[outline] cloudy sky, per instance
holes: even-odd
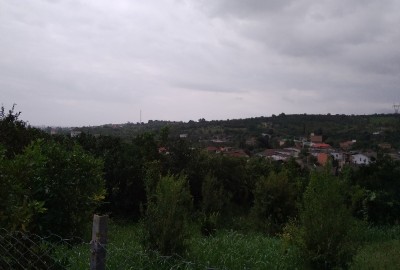
[[[33,125],[51,125],[74,126],[114,123],[138,122],[141,109],[143,121],[160,120],[234,119],[284,113],[330,113],[363,114],[392,112],[393,102],[400,102],[400,1],[394,0],[154,0],[0,0],[0,101],[8,110],[15,102],[24,119]]]

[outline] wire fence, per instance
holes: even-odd
[[[49,235],[45,237],[40,236],[26,232],[14,231],[8,231],[4,229],[0,229],[0,269],[55,269],[67,269],[70,264],[69,260],[73,258],[79,260],[84,260],[84,257],[79,258],[80,253],[78,247],[84,244],[81,239],[64,239],[56,235]],[[70,257],[72,250],[74,256]]]
[[[0,229],[0,269],[31,270],[54,269],[94,269],[91,265],[91,258],[93,251],[93,242],[84,241],[82,238],[72,238],[68,239],[62,238],[56,235],[49,235],[45,237],[26,232],[10,231],[4,229]],[[119,243],[118,246],[111,242],[103,246],[104,250],[106,251],[105,264],[106,269],[183,269],[217,269],[204,265],[188,261],[178,255],[170,256],[163,256],[156,252],[152,251],[148,251],[135,247],[130,246],[129,243]]]

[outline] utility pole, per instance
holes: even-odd
[[[394,102],[393,106],[395,114],[398,114],[400,109],[400,102],[399,104],[395,104]]]

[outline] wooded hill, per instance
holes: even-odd
[[[169,136],[177,138],[181,135],[185,136],[187,140],[196,145],[209,145],[211,140],[218,140],[226,145],[249,149],[260,148],[276,148],[279,140],[284,139],[291,140],[309,137],[310,133],[318,135],[323,135],[324,141],[334,147],[338,147],[340,142],[348,140],[357,140],[356,149],[374,149],[381,143],[389,143],[393,148],[400,149],[400,115],[392,114],[357,115],[315,115],[301,114],[287,115],[283,113],[276,116],[241,119],[208,121],[200,118],[198,121],[180,122],[151,120],[146,123],[109,124],[100,126],[75,128],[85,133],[117,136],[128,140],[139,134],[146,132],[159,133],[161,129],[167,127],[169,132]],[[249,145],[249,139],[254,141]]]

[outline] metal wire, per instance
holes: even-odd
[[[79,238],[74,238],[66,239],[53,234],[44,237],[32,233],[15,231],[10,231],[0,228],[0,269],[3,270],[13,269],[18,270],[38,270],[49,269],[53,270],[64,269],[89,269],[92,244]],[[127,243],[120,243],[117,245],[112,242],[103,247],[106,249],[106,269],[166,269],[170,270],[209,269],[217,269],[200,264],[188,261],[184,258],[177,255],[167,256],[162,256],[158,252],[145,250],[137,248],[133,248]]]

